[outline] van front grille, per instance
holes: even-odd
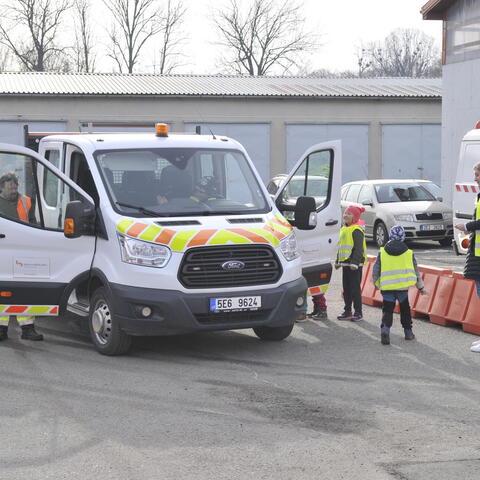
[[[179,269],[179,281],[187,288],[223,288],[270,284],[277,282],[282,274],[282,267],[275,252],[270,246],[251,244],[249,245],[230,245],[192,248],[185,253]],[[229,261],[234,262],[243,267],[229,270],[222,266]]]

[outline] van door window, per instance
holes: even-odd
[[[74,151],[71,156],[70,165],[70,178],[94,199],[96,205],[98,205],[99,197],[97,189],[87,161],[82,152]]]
[[[317,211],[322,209],[329,203],[330,195],[331,175],[333,155],[331,150],[324,150],[322,151],[314,152],[307,156],[290,179],[284,189],[281,195],[281,203],[290,206],[295,206],[298,197],[303,196],[309,196],[314,198],[316,203]]]
[[[39,228],[63,231],[63,226],[65,213],[61,205],[65,205],[77,196],[75,191],[61,180],[57,175],[30,156],[5,152],[0,152],[0,216],[20,223],[24,223]],[[51,185],[55,185],[58,195],[55,205],[51,205]]]
[[[56,207],[58,202],[60,179],[53,175],[45,175],[43,178],[43,188],[46,204],[52,207]],[[51,162],[55,167],[60,168],[60,151],[56,149],[52,150],[45,150],[45,158]]]

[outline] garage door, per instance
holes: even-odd
[[[0,142],[20,145],[24,145],[24,125],[28,125],[30,132],[65,132],[67,126],[66,122],[31,122],[27,121],[17,122],[0,121]]]
[[[288,124],[286,128],[287,170],[288,172],[307,148],[314,144],[331,140],[342,139],[342,156],[343,160],[342,175],[342,183],[355,180],[360,180],[368,178],[368,136],[369,128],[367,124]]]
[[[401,125],[382,125],[382,168],[383,178],[420,178],[430,180],[440,185],[441,177],[441,124],[427,124],[409,125],[403,124]]]
[[[155,123],[136,124],[128,123],[82,123],[79,129],[83,132],[123,132],[133,133],[136,132],[154,132],[155,127]]]
[[[244,146],[265,183],[270,179],[270,125],[258,123],[254,124],[250,123],[246,124],[242,123],[185,123],[185,131],[190,132],[195,132],[195,127],[200,124],[202,134],[209,133],[210,129],[216,135],[224,135],[236,140]]]

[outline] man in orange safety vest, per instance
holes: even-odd
[[[16,174],[12,172],[6,173],[0,176],[0,215],[11,219],[18,220],[25,223],[36,223],[35,216],[32,206],[31,198],[18,192],[18,186],[19,182]],[[36,341],[43,340],[43,335],[37,333],[34,327],[34,316],[18,316],[16,318],[22,330],[21,338],[23,339]],[[8,339],[8,332],[9,316],[0,316],[0,341]]]

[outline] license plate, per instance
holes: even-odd
[[[244,297],[237,297],[215,298],[210,298],[210,311],[214,312],[237,311],[245,311],[256,310],[261,307],[261,296],[246,296]]]
[[[420,230],[423,231],[429,231],[444,230],[444,225],[437,225],[433,224],[435,225],[420,225]]]

